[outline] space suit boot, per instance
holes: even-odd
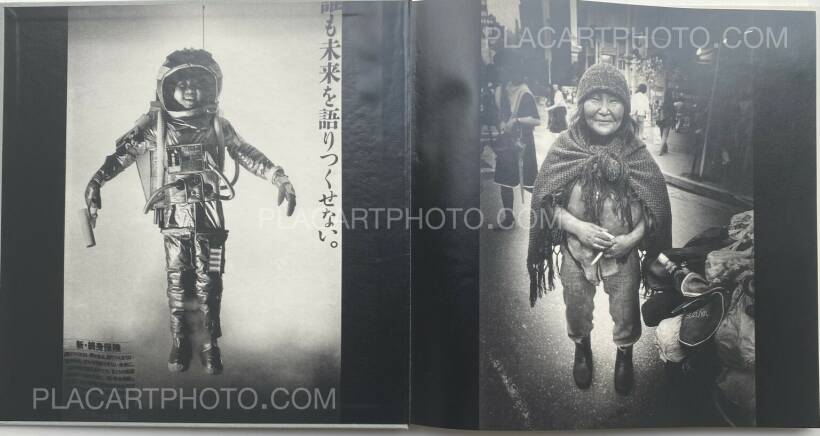
[[[172,334],[172,339],[171,350],[169,354],[168,365],[169,372],[181,372],[188,369],[190,362],[192,353],[190,341],[184,335],[178,334]]]
[[[221,353],[219,348],[215,342],[204,343],[200,353],[200,357],[203,368],[205,372],[211,375],[217,375],[222,373],[223,369],[223,365],[221,359]]]

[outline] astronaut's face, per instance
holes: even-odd
[[[201,105],[204,99],[203,84],[201,80],[196,78],[182,79],[176,84],[173,95],[176,102],[184,108],[187,109],[192,109]]]

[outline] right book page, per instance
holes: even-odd
[[[479,129],[481,228],[479,232],[478,289],[478,422],[481,429],[578,429],[701,426],[816,426],[818,413],[817,326],[815,16],[813,11],[700,9],[563,0],[481,0],[480,13]]]

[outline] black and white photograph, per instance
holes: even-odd
[[[293,3],[251,3],[237,9],[228,3],[70,8],[68,19],[68,75],[66,161],[63,401],[70,401],[74,389],[100,387],[197,389],[256,389],[261,400],[275,399],[278,420],[334,421],[339,411],[333,406],[340,372],[341,276],[340,226],[331,218],[339,214],[341,196],[341,11],[323,10],[319,2]]]
[[[410,200],[409,167],[408,4],[401,1],[208,1],[19,5],[2,8],[3,71],[3,136],[0,345],[20,351],[0,363],[0,422],[11,425],[32,422],[66,426],[351,427],[405,428],[409,415],[410,235],[407,228],[373,228],[367,216],[354,227],[344,219],[360,211],[408,208]]]
[[[480,232],[480,418],[482,429],[551,429],[686,426],[750,426],[755,424],[755,333],[753,143],[756,91],[765,78],[754,75],[768,52],[792,43],[789,26],[763,12],[667,8],[573,0],[483,0],[481,54],[481,209],[491,224]]]
[[[0,412],[0,428],[141,427],[137,431],[188,427],[238,431],[270,429],[382,429],[494,431],[818,427],[820,378],[818,370],[816,8],[799,0],[742,5],[640,0],[207,0],[11,3],[0,2],[0,81],[3,90],[0,204]]]

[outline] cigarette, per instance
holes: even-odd
[[[603,251],[602,251],[597,254],[597,255],[593,260],[591,263],[591,265],[595,265],[600,259],[604,253]],[[604,231],[603,233],[611,240],[615,239],[615,236],[612,235],[607,232]]]

